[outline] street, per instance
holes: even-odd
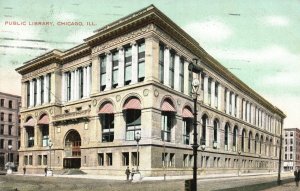
[[[50,191],[54,190],[61,191],[66,191],[70,190],[74,191],[97,190],[131,191],[135,190],[150,191],[184,191],[184,180],[170,180],[166,181],[158,180],[146,181],[134,183],[118,180],[110,180],[96,179],[76,178],[54,177],[35,176],[25,175],[27,176],[17,175],[8,175],[4,176],[0,176],[0,191],[10,191],[14,190],[23,191]],[[284,177],[282,186],[278,187],[276,181],[277,180],[275,175],[269,176],[246,176],[242,177],[220,178],[204,179],[198,181],[198,190],[208,191],[213,189],[214,191],[221,190],[229,191],[238,190],[248,191],[255,190],[277,191],[292,190],[296,190],[292,177]]]

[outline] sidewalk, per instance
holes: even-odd
[[[273,176],[278,176],[277,172],[272,172],[274,173],[250,173],[240,174],[238,177],[237,174],[220,174],[202,175],[198,175],[198,181],[220,178],[224,179],[229,178],[239,178],[260,176],[264,177]],[[55,171],[53,177],[75,178],[93,179],[110,180],[122,181],[126,180],[126,176],[118,176],[98,175],[87,174],[73,175],[65,175],[55,174]],[[181,180],[192,179],[192,175],[188,175],[184,176],[166,176],[166,180]],[[164,180],[164,176],[160,176],[156,177],[142,177],[142,181],[151,181]],[[294,175],[290,172],[282,172],[280,177],[287,177],[292,176]],[[24,176],[46,176],[43,174],[27,174]],[[11,175],[16,175],[23,176],[23,174],[19,173],[14,173]]]

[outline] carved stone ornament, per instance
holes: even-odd
[[[149,90],[148,89],[144,89],[143,94],[144,96],[148,96],[149,92]]]
[[[53,64],[51,64],[42,68],[35,70],[34,71],[23,75],[23,79],[29,78],[32,77],[40,76],[41,74],[47,72],[48,74],[50,70],[55,68],[57,66],[54,62]]]
[[[92,102],[93,106],[95,107],[97,104],[97,100],[95,98]]]
[[[35,117],[39,116],[38,115],[38,112],[35,112]]]
[[[121,100],[121,96],[119,95],[116,96],[116,101],[119,102]]]
[[[181,104],[181,100],[179,99],[177,99],[177,103],[179,107]]]
[[[53,114],[53,109],[51,109],[53,108],[49,109],[49,113],[52,114]]]
[[[159,95],[159,93],[157,89],[155,89],[154,92],[155,97],[158,97]]]

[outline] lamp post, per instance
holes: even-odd
[[[11,156],[12,145],[8,145],[8,151],[9,149],[8,156],[8,167],[7,174],[12,174],[11,163],[11,159],[10,154]]]
[[[137,164],[136,171],[139,172],[139,142],[141,139],[140,131],[139,133],[138,131],[135,135],[135,139],[137,143]]]
[[[282,139],[283,123],[283,119],[281,119],[281,127],[280,142],[279,154],[279,158],[278,173],[277,184],[280,185],[281,183],[281,162],[282,158],[281,160],[282,154]]]
[[[50,138],[48,142],[49,150],[49,156],[50,154],[49,159],[50,164],[48,165],[50,165],[49,172],[50,173],[46,172],[50,175],[53,176],[53,174],[51,168],[51,149],[53,145],[53,143],[51,139]]]
[[[194,140],[192,145],[193,151],[194,160],[193,173],[193,182],[192,187],[194,191],[198,190],[197,189],[197,150],[199,146],[197,142],[197,103],[198,91],[200,83],[198,79],[194,79],[192,82],[192,92],[194,95],[194,125],[194,135],[193,140]]]

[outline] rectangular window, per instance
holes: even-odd
[[[1,114],[0,120],[3,121],[4,121],[4,113],[2,111]]]
[[[290,144],[293,144],[293,139],[290,139]]]
[[[42,155],[38,155],[37,158],[37,165],[42,165]]]
[[[29,158],[28,165],[32,165],[33,163],[32,159],[32,155],[29,155]]]
[[[164,141],[170,142],[171,140],[171,130],[173,126],[173,115],[168,112],[164,112],[162,113],[161,130],[161,139]]]
[[[159,81],[162,83],[164,83],[164,45],[161,45],[160,43],[159,48]]]
[[[201,73],[201,90],[204,91],[204,82],[205,74],[203,73]]]
[[[83,89],[84,91],[83,83],[84,79],[83,78],[83,69],[81,66],[79,69],[78,67],[79,80],[78,78],[79,82],[79,97],[80,99],[83,98]]]
[[[51,73],[47,74],[48,78],[48,100],[46,100],[49,104],[51,101],[51,92],[52,94],[51,90],[52,92],[51,87],[51,74],[49,74]]]
[[[175,57],[175,53],[171,51],[170,54],[170,58],[169,73],[169,83],[171,88],[174,88],[174,73]]]
[[[122,155],[122,165],[125,166],[129,166],[129,152],[123,152]]]
[[[291,145],[290,147],[290,151],[292,152],[293,151],[293,147]]]
[[[4,107],[4,99],[1,99],[1,107]]]
[[[162,163],[163,167],[167,167],[168,165],[168,153],[162,153]]]
[[[189,155],[188,154],[184,154],[183,157],[183,167],[189,167]]]
[[[237,103],[238,95],[235,95],[235,99],[234,108],[235,109],[234,116],[237,117]]]
[[[184,59],[180,59],[179,74],[179,90],[182,92],[184,92]]]
[[[141,110],[127,110],[125,111],[126,121],[126,140],[134,140],[136,133],[141,132]]]
[[[188,118],[184,118],[183,121],[183,144],[189,145],[190,143],[190,129],[191,131],[193,121],[192,120]]]
[[[127,46],[126,48],[125,46],[125,84],[127,85],[131,82],[132,74],[131,75],[132,71],[132,50],[131,46]]]
[[[8,122],[12,122],[12,114],[9,114],[8,117]]]
[[[102,129],[102,142],[113,142],[114,138],[114,115],[112,114],[102,114],[100,117]]]
[[[30,84],[27,80],[26,84],[27,92],[27,98],[26,103],[27,101],[27,107],[31,106],[30,105]]]
[[[290,154],[290,160],[293,160],[293,154]]]
[[[66,74],[67,80],[67,101],[70,101],[71,99],[71,82],[72,84],[71,77],[71,72],[67,72]]]
[[[3,149],[4,147],[4,139],[0,139],[0,149]]]
[[[104,166],[104,154],[102,153],[98,153],[98,165],[100,166]]]
[[[131,162],[132,166],[137,166],[138,164],[138,158],[137,160],[138,156],[137,158],[137,152],[132,152],[131,155],[131,159],[132,161]]]
[[[106,165],[108,166],[112,166],[113,165],[113,161],[111,160],[113,160],[112,155],[112,153],[106,153]]]
[[[170,167],[175,167],[175,153],[170,153],[170,157],[169,164]]]
[[[37,101],[37,81],[35,78],[33,81],[34,95],[34,107],[36,105]]]
[[[138,45],[138,80],[139,82],[144,81],[145,73],[145,44],[144,42],[140,42]]]
[[[12,102],[13,101],[9,100],[9,106],[8,106],[11,110],[12,108]]]
[[[103,91],[105,89],[106,85],[106,67],[107,59],[106,55],[102,55],[101,57],[100,55],[100,90]]]
[[[23,160],[24,159],[24,160],[23,163],[24,161],[24,165],[28,165],[28,156],[24,156]]]
[[[118,51],[114,51],[113,53],[112,51],[112,87],[115,88],[117,87],[118,83],[118,78],[119,62],[119,53]]]
[[[43,155],[43,165],[47,165],[47,155]]]
[[[8,134],[11,135],[12,135],[12,130],[13,126],[11,125],[7,126],[9,127],[8,131],[9,130]]]
[[[211,88],[212,80],[210,77],[208,80],[208,103],[211,107]]]
[[[41,104],[45,103],[44,102],[44,78],[42,75],[40,78],[41,87],[40,91],[40,95],[41,97],[40,96]]]
[[[218,82],[215,82],[215,108],[218,108],[218,89],[219,85]]]
[[[226,114],[227,112],[227,100],[228,102],[227,97],[227,90],[228,92],[227,88],[225,88],[224,95],[224,104],[225,108],[224,106],[225,112]]]
[[[4,133],[4,124],[1,124],[0,129],[0,135],[3,135]]]

